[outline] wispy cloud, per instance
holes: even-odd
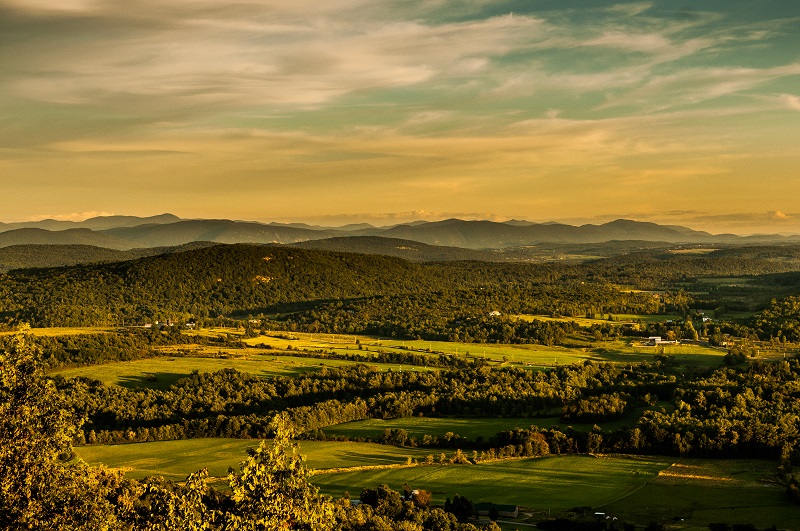
[[[347,201],[367,193],[378,211],[513,212],[614,211],[613,202],[640,203],[639,213],[658,212],[665,196],[681,211],[703,202],[709,212],[788,209],[775,203],[753,176],[769,180],[787,202],[800,199],[794,183],[800,154],[789,136],[796,128],[800,99],[792,83],[800,73],[800,20],[792,10],[737,1],[711,10],[678,9],[669,1],[541,4],[484,0],[414,0],[407,2],[374,2],[366,0],[227,2],[215,0],[131,0],[123,7],[109,0],[0,0],[0,171],[38,193],[25,195],[5,186],[14,207],[53,212],[124,209],[114,194],[170,203],[190,196],[208,207],[242,209],[252,193],[281,199],[290,213],[292,199],[301,195],[312,212],[358,208]],[[158,178],[158,194],[141,183]],[[675,198],[676,183],[693,192]],[[69,208],[58,203],[70,193],[76,197]],[[591,186],[592,194],[572,193]]]

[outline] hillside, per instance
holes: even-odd
[[[339,252],[349,252],[363,254],[374,254],[397,257],[416,262],[451,261],[504,261],[504,256],[497,252],[445,246],[436,246],[423,243],[395,238],[376,236],[346,236],[307,241],[294,244],[291,246],[307,249],[314,249]]]
[[[434,282],[435,278],[411,263],[397,258],[248,245],[218,246],[148,257],[130,261],[49,269],[11,271],[0,277],[0,318],[28,320],[38,325],[119,324],[155,319],[199,317],[263,312],[280,304],[370,296],[391,292],[414,291]]]
[[[0,273],[15,269],[34,268],[52,268],[84,264],[116,262],[156,255],[177,252],[206,247],[216,244],[206,242],[195,242],[181,246],[142,248],[124,251],[88,245],[73,244],[58,245],[54,244],[48,245],[29,244],[0,247]]]

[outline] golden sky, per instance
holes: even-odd
[[[368,222],[384,224],[421,219],[527,219],[533,221],[601,222],[622,217],[682,225],[714,232],[800,232],[800,7],[796,1],[697,1],[679,9],[675,2],[416,0],[378,2],[362,0],[295,1],[145,0],[0,0],[0,182],[5,200],[0,222],[44,218],[78,219],[98,213],[149,215],[168,212],[187,217],[330,223]]]

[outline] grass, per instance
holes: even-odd
[[[382,371],[410,370],[414,371],[437,370],[425,367],[396,364],[374,363],[371,358],[377,352],[412,352],[422,355],[438,355],[480,358],[496,366],[534,369],[582,362],[586,360],[627,364],[653,360],[660,353],[674,357],[679,366],[690,368],[713,368],[721,366],[725,351],[697,345],[669,345],[661,347],[647,347],[637,341],[621,340],[597,342],[590,348],[570,348],[536,345],[474,344],[411,340],[389,340],[363,336],[297,333],[286,333],[287,337],[261,336],[244,340],[251,347],[246,349],[197,345],[179,345],[161,348],[161,357],[61,370],[54,372],[66,378],[85,377],[99,380],[105,383],[133,387],[165,388],[194,371],[211,372],[229,368],[266,377],[277,376],[294,376],[325,367],[337,367],[355,363],[345,360],[291,356],[291,350],[313,354],[330,352],[360,356],[364,362]],[[208,336],[232,335],[240,336],[241,332],[234,329],[206,329],[199,332]],[[65,329],[49,329],[52,335]],[[73,333],[83,329],[68,329]]]
[[[410,417],[393,419],[370,419],[345,423],[329,427],[322,430],[327,436],[345,436],[351,438],[367,437],[372,438],[381,437],[386,429],[405,429],[409,436],[421,440],[424,435],[442,436],[449,432],[473,440],[480,436],[488,438],[502,431],[508,431],[517,428],[530,428],[536,419],[524,418],[445,418]]]
[[[688,344],[664,345],[656,347],[644,346],[642,340],[632,340],[624,339],[598,343],[596,347],[592,349],[593,359],[600,361],[606,361],[620,363],[636,363],[646,361],[654,361],[656,355],[660,354],[673,357],[678,365],[687,368],[716,368],[722,365],[726,350],[704,346]]]
[[[322,471],[312,476],[312,482],[325,493],[337,497],[348,491],[355,498],[365,488],[385,484],[399,491],[405,484],[432,491],[434,504],[442,504],[446,498],[459,494],[478,502],[487,501],[519,505],[530,509],[533,522],[550,514],[555,516],[576,507],[587,506],[617,517],[622,521],[668,523],[671,529],[706,529],[711,522],[752,523],[762,528],[774,525],[786,529],[798,529],[800,507],[787,503],[782,488],[774,482],[775,462],[759,460],[720,460],[613,455],[609,456],[574,455],[488,462],[475,465],[425,465],[405,467],[341,470],[346,467],[361,467],[373,465],[403,465],[409,456],[423,462],[426,455],[437,451],[401,448],[365,443],[301,441],[300,447],[310,467]],[[114,445],[77,447],[75,452],[89,464],[121,468],[133,479],[158,474],[178,482],[204,466],[213,478],[225,478],[229,467],[236,469],[246,457],[246,449],[259,443],[254,440],[222,439],[193,439],[189,440]],[[224,488],[225,480],[217,479],[218,487]],[[503,529],[515,529],[512,523]]]
[[[610,324],[614,326],[620,326],[626,324],[638,324],[638,320],[644,323],[664,322],[670,320],[682,320],[683,318],[676,314],[610,314],[614,319],[612,322],[605,318],[608,314],[597,314],[599,318],[573,317],[553,317],[541,315],[531,315],[523,314],[515,317],[528,321],[538,320],[543,321],[573,322],[582,327],[590,327],[593,325],[605,325]]]
[[[442,504],[446,498],[459,494],[477,502],[490,502],[516,505],[560,512],[576,506],[597,506],[611,503],[634,492],[656,477],[659,471],[669,466],[670,462],[662,458],[598,457],[580,455],[488,462],[475,465],[436,465],[391,469],[342,472],[315,475],[312,480],[324,492],[338,497],[347,491],[354,495],[364,488],[385,484],[398,491],[406,482],[413,487],[432,491],[434,504]]]
[[[596,424],[606,431],[613,431],[624,425],[633,425],[645,410],[673,409],[672,403],[660,402],[654,406],[637,408],[621,419],[603,423],[590,423],[562,422],[559,416],[532,418],[458,418],[412,417],[389,419],[369,419],[344,423],[328,427],[322,430],[326,435],[354,438],[381,438],[385,429],[405,429],[409,436],[421,440],[424,435],[442,436],[449,432],[471,440],[481,437],[487,439],[501,432],[514,430],[516,428],[529,429],[532,425],[546,430],[556,425],[563,430],[569,426],[578,431],[590,432]]]
[[[110,333],[115,331],[115,328],[101,327],[52,327],[48,328],[30,328],[25,332],[27,332],[39,337],[54,337],[75,335],[94,334]],[[17,331],[5,331],[0,333],[0,335],[12,335],[18,333]]]
[[[76,454],[90,465],[103,465],[124,470],[127,477],[138,478],[154,475],[160,475],[175,481],[182,481],[190,474],[202,468],[208,468],[210,477],[220,478],[226,477],[230,466],[237,470],[239,464],[246,459],[247,448],[257,447],[259,440],[226,439],[222,438],[205,438],[184,440],[112,445],[84,446],[75,448]],[[313,469],[329,469],[346,467],[405,464],[408,457],[422,461],[432,452],[428,450],[401,448],[370,443],[309,441],[299,441],[300,451],[306,458],[308,466]]]
[[[67,378],[84,377],[99,380],[107,385],[119,385],[129,387],[147,387],[164,389],[195,371],[204,372],[213,372],[228,368],[265,377],[284,376],[295,376],[306,372],[319,370],[323,367],[337,367],[355,364],[347,360],[324,359],[268,354],[234,349],[229,354],[223,353],[221,358],[216,348],[214,353],[219,357],[192,356],[158,357],[129,361],[114,362],[98,365],[60,370],[53,373]],[[435,370],[423,367],[395,364],[368,363],[382,371],[412,370],[416,371]],[[240,357],[229,357],[236,354]]]
[[[607,504],[601,509],[610,514],[623,514],[632,520],[669,522],[681,529],[707,529],[709,523],[722,522],[730,524],[751,523],[761,529],[774,525],[783,529],[798,529],[800,521],[800,507],[790,503],[785,499],[784,488],[774,483],[776,462],[760,460],[726,460],[678,459],[672,466],[662,471],[658,477],[624,499]]]

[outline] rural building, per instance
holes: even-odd
[[[653,346],[669,344],[676,344],[679,343],[675,340],[665,340],[660,336],[650,336],[646,345],[649,346]]]
[[[493,506],[497,511],[499,517],[514,518],[518,516],[519,510],[518,506],[488,503],[478,503],[474,505],[476,512],[479,516],[489,516],[489,515]]]

